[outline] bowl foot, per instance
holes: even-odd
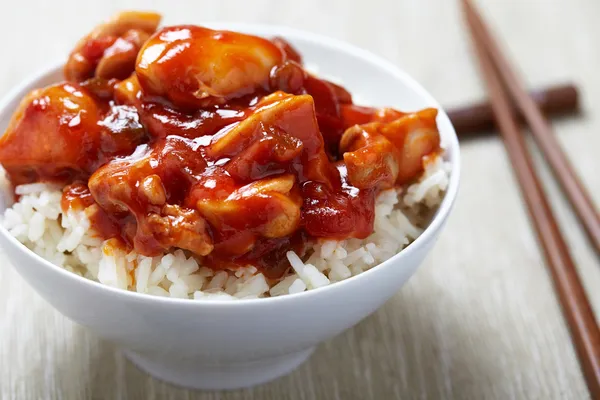
[[[189,360],[171,360],[164,358],[154,358],[124,349],[125,356],[139,368],[156,378],[176,385],[194,389],[207,390],[230,390],[248,387],[268,382],[291,372],[310,357],[315,348],[314,347],[297,352],[255,361],[224,364],[207,364],[198,359]]]

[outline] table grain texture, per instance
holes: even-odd
[[[437,245],[413,278],[382,308],[350,330],[322,344],[308,362],[288,376],[252,389],[220,393],[187,391],[153,379],[128,362],[113,345],[106,343],[63,317],[31,290],[0,251],[0,399],[463,399],[584,399],[588,396],[560,309],[500,139],[492,137],[463,144],[463,180],[456,206]],[[96,23],[121,9],[153,9],[164,13],[166,24],[224,20],[286,25],[342,39],[387,58],[414,76],[446,107],[482,98],[484,92],[456,0],[308,0],[146,1],[4,0],[0,2],[0,35],[2,42],[0,69],[0,95],[46,63],[66,56],[73,44]],[[596,203],[600,203],[600,115],[595,109],[600,103],[600,3],[596,0],[478,0],[478,4],[532,87],[573,79],[582,89],[583,115],[561,120],[553,124],[562,144]],[[537,155],[549,196],[555,208],[597,315],[600,311],[600,267],[550,175]]]

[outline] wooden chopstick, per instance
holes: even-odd
[[[549,123],[532,97],[528,94],[522,81],[500,49],[498,44],[486,27],[478,13],[473,7],[470,1],[466,1],[466,13],[472,17],[472,29],[483,44],[489,56],[497,67],[497,71],[501,76],[505,85],[512,97],[513,101],[528,124],[532,134],[574,210],[589,239],[595,248],[596,252],[600,255],[600,216],[589,195],[574,171],[557,140]]]
[[[478,138],[487,135],[493,134],[496,128],[494,120],[493,112],[490,105],[487,101],[476,103],[472,103],[461,107],[457,107],[446,109],[446,112],[452,123],[455,129],[460,141]],[[560,84],[562,85],[550,86],[529,92],[537,105],[546,117],[559,117],[570,114],[575,114],[579,112],[579,95],[577,87],[572,83]],[[515,115],[517,115],[519,121],[523,121],[523,117],[518,110],[514,110]]]
[[[467,19],[484,79],[487,85],[490,99],[496,120],[517,178],[545,256],[572,339],[591,396],[595,399],[600,397],[600,330],[568,249],[567,245],[560,233],[556,220],[553,215],[533,166],[532,160],[511,108],[510,99],[485,48],[485,43],[481,38],[475,26],[477,15],[473,13],[469,0],[463,0],[466,10]]]

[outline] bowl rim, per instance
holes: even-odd
[[[435,232],[441,229],[455,203],[459,186],[461,167],[458,139],[454,128],[444,109],[418,82],[407,73],[386,59],[369,51],[335,38],[324,35],[279,25],[228,22],[224,21],[211,21],[198,24],[217,29],[225,29],[265,36],[280,36],[292,40],[297,39],[310,42],[318,46],[328,47],[333,50],[348,53],[359,58],[366,59],[383,69],[389,76],[401,81],[428,103],[438,109],[438,119],[446,120],[447,129],[444,135],[446,150],[450,155],[451,170],[448,188],[432,220],[420,236],[415,239],[409,246],[403,249],[389,259],[357,275],[322,287],[293,294],[263,298],[228,300],[217,299],[208,301],[157,296],[116,288],[82,277],[54,264],[35,253],[15,238],[0,224],[0,233],[8,242],[17,247],[27,256],[31,257],[53,271],[78,284],[88,285],[89,290],[107,291],[128,301],[157,303],[165,305],[180,305],[186,307],[227,307],[272,306],[276,304],[283,304],[317,295],[333,295],[337,292],[343,292],[344,288],[377,273],[383,273],[387,266],[409,256],[426,243],[434,239]],[[4,112],[8,105],[16,99],[17,95],[27,87],[62,68],[64,64],[64,59],[47,65],[19,83],[0,100],[0,112]]]

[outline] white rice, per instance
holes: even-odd
[[[12,235],[29,248],[47,260],[78,275],[114,287],[159,296],[201,300],[232,300],[292,294],[314,289],[357,275],[392,257],[420,235],[440,203],[449,181],[450,168],[440,155],[427,164],[425,172],[419,182],[403,189],[392,189],[381,193],[376,200],[374,233],[364,240],[350,239],[341,241],[325,240],[315,244],[304,261],[293,250],[286,254],[293,269],[291,273],[277,282],[270,282],[253,265],[233,271],[214,271],[198,264],[196,259],[182,250],[156,257],[146,257],[133,251],[127,253],[114,244],[114,240],[102,241],[92,230],[85,212],[63,212],[60,205],[62,193],[59,187],[41,183],[17,186],[14,191],[21,196],[18,202],[6,209],[1,222]]]

